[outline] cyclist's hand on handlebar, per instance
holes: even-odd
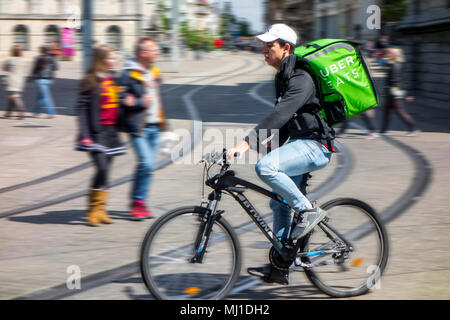
[[[249,150],[249,145],[247,141],[243,140],[237,145],[233,148],[227,151],[227,157],[228,159],[232,159],[233,157],[237,156],[240,158],[242,158],[243,154],[247,151]]]

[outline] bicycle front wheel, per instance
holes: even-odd
[[[141,273],[147,287],[156,298],[165,300],[184,299],[221,299],[229,293],[240,274],[241,262],[241,252],[237,237],[231,226],[221,217],[215,220],[204,256],[201,263],[192,262],[195,252],[195,244],[200,239],[198,235],[204,232],[204,217],[206,210],[200,207],[183,207],[170,212],[158,219],[148,231],[141,248]]]
[[[328,212],[328,222],[321,222],[305,240],[302,251],[310,252],[309,257],[302,258],[302,261],[314,266],[310,268],[305,268],[305,274],[312,283],[323,292],[333,297],[350,297],[365,294],[372,288],[380,285],[379,280],[386,266],[388,257],[388,240],[386,230],[373,208],[360,200],[346,198],[329,201],[321,207]],[[334,254],[322,254],[327,251],[338,251]]]

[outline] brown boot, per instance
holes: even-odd
[[[93,226],[98,226],[101,222],[100,218],[101,212],[101,203],[100,192],[103,190],[98,190],[92,189],[89,191],[88,202],[89,210],[87,214],[87,219],[88,225]]]
[[[107,224],[111,224],[114,222],[113,221],[108,215],[106,209],[106,205],[108,196],[108,192],[105,190],[98,190],[99,194],[99,201],[100,203],[99,208],[99,212],[98,216],[101,223]]]

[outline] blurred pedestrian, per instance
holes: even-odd
[[[379,135],[376,131],[375,127],[373,125],[371,120],[367,114],[366,113],[362,113],[358,115],[364,122],[368,131],[367,135],[367,139],[372,140],[370,139],[375,139],[379,137]],[[348,128],[349,120],[345,120],[341,125],[339,129],[336,133],[336,137],[341,138],[343,137],[345,132]]]
[[[375,48],[378,50],[385,50],[387,49],[389,45],[389,41],[387,36],[385,35],[380,35],[382,36],[378,37],[375,43]]]
[[[381,66],[385,66],[387,62],[387,60],[385,56],[386,54],[386,50],[389,46],[389,40],[387,36],[383,35],[376,39],[374,47],[374,50],[372,51],[377,63]]]
[[[49,52],[51,56],[52,56],[55,61],[58,61],[62,55],[62,51],[59,45],[56,41],[52,40],[49,45]]]
[[[35,59],[32,71],[32,79],[34,79],[38,87],[38,97],[35,108],[34,112],[34,116],[38,117],[41,109],[44,105],[47,108],[48,118],[53,118],[55,115],[55,108],[51,92],[50,87],[53,83],[54,73],[58,68],[57,64],[55,60],[52,56],[50,50],[49,46],[42,46],[40,49],[40,55]]]
[[[373,57],[374,43],[373,41],[369,40],[368,40],[364,43],[363,50],[364,54],[371,58]]]
[[[7,71],[7,79],[6,88],[7,92],[8,100],[7,108],[4,116],[7,118],[11,115],[14,110],[19,111],[18,118],[23,120],[25,110],[22,98],[21,96],[23,91],[25,81],[26,67],[26,63],[25,58],[22,57],[22,51],[21,47],[17,45],[12,45],[10,55],[3,64],[3,71]]]
[[[408,130],[408,136],[414,136],[417,132],[414,121],[410,115],[405,111],[404,104],[405,98],[408,102],[414,99],[410,96],[406,96],[405,92],[402,88],[402,71],[403,55],[399,48],[389,48],[386,50],[387,66],[387,74],[385,86],[385,97],[386,101],[384,106],[383,119],[380,134],[385,134],[389,124],[391,111],[394,111],[406,125]]]
[[[122,98],[126,105],[133,104],[124,108],[125,112],[122,118],[124,131],[128,132],[137,157],[137,165],[135,171],[134,180],[131,191],[131,217],[136,220],[153,218],[154,214],[148,210],[148,195],[152,181],[156,158],[159,146],[160,132],[166,129],[166,120],[160,94],[161,75],[159,69],[154,66],[159,53],[158,44],[149,38],[143,38],[138,41],[135,50],[135,60],[128,60],[125,65],[121,76]]]
[[[77,150],[88,151],[96,167],[96,171],[89,191],[87,220],[89,225],[97,226],[101,223],[109,224],[113,222],[106,211],[108,180],[109,173],[112,163],[112,157],[125,153],[125,148],[120,141],[117,129],[119,110],[119,92],[113,72],[116,62],[116,54],[110,46],[101,45],[94,48],[91,64],[80,84],[77,106],[79,114],[79,133],[77,141]]]

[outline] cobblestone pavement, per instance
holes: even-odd
[[[410,188],[417,183],[417,170],[421,170],[414,161],[414,154],[392,143],[392,139],[421,153],[427,160],[432,170],[431,181],[420,198],[411,200],[414,204],[387,224],[391,249],[388,266],[379,288],[358,299],[450,299],[449,280],[449,213],[450,174],[448,158],[450,147],[448,111],[434,109],[425,111],[422,107],[412,105],[407,107],[422,130],[416,137],[405,137],[402,124],[394,120],[389,138],[366,140],[357,118],[345,138],[339,140],[350,152],[353,160],[350,174],[327,195],[319,199],[320,204],[335,197],[354,197],[369,203],[380,213],[386,212],[407,196]],[[79,266],[83,278],[136,262],[141,242],[153,220],[134,222],[128,219],[128,197],[130,182],[124,182],[110,189],[109,211],[115,221],[113,225],[91,228],[85,225],[86,198],[81,196],[62,202],[0,218],[0,265],[0,300],[26,296],[67,282],[69,266]],[[235,142],[226,140],[228,129],[242,136],[271,110],[262,100],[270,101],[273,90],[270,83],[273,73],[269,67],[263,65],[261,56],[240,52],[213,55],[201,60],[185,60],[179,73],[165,73],[165,99],[172,128],[193,131],[192,114],[187,111],[190,104],[203,121],[203,138],[180,164],[173,164],[157,170],[150,197],[152,208],[158,216],[173,208],[200,202],[202,168],[194,161],[211,147],[231,146]],[[55,99],[62,108],[56,119],[0,120],[0,156],[1,160],[0,189],[48,176],[88,162],[87,154],[72,151],[76,131],[76,124],[71,103],[64,102],[73,101],[76,66],[67,63],[58,77],[72,82],[69,92],[54,86]],[[0,193],[0,214],[86,190],[94,168],[88,166],[77,171],[46,181]],[[326,297],[311,285],[300,271],[292,274],[290,286],[258,285],[231,295],[231,299],[313,299]],[[76,291],[65,299],[151,299],[138,273],[86,290]],[[246,277],[246,267],[266,263],[269,246],[260,232],[255,229],[240,235],[243,252],[242,277]],[[131,149],[127,154],[114,160],[111,182],[129,176],[134,168],[134,155]],[[226,210],[225,218],[235,227],[251,221],[231,199],[224,198],[220,206]],[[313,175],[312,188],[327,183],[337,168],[339,155],[334,157],[329,166]],[[260,184],[251,163],[233,166],[239,176]],[[261,213],[270,213],[267,202],[251,195]],[[170,62],[161,62],[162,71],[170,70]],[[381,110],[377,110],[373,116],[379,124]]]

